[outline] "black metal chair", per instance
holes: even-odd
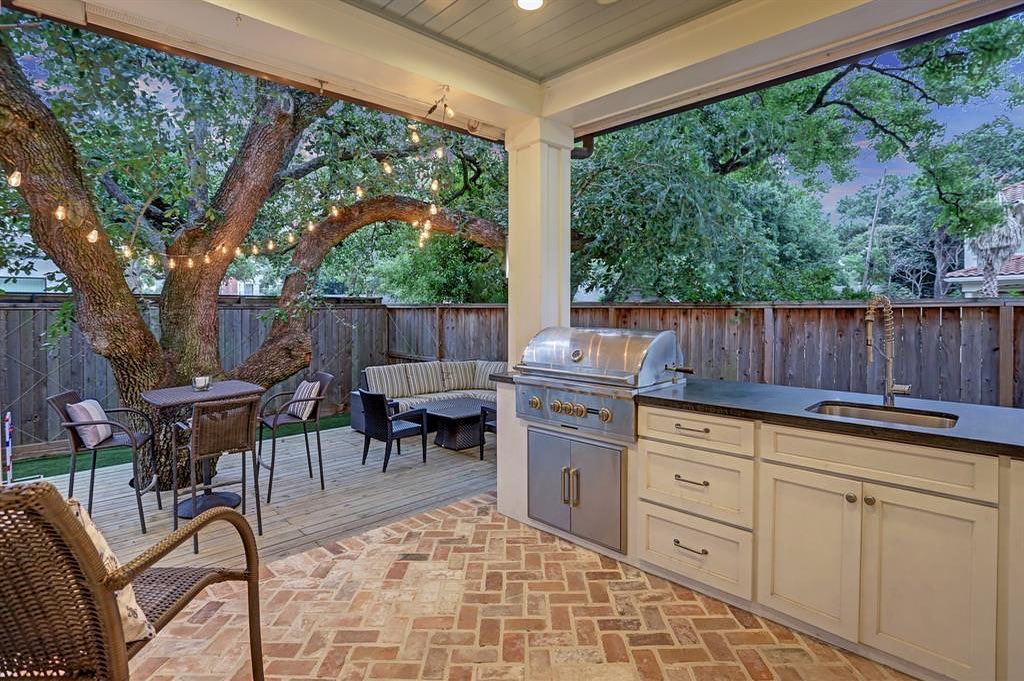
[[[480,433],[480,460],[484,460],[485,432],[497,433],[497,411],[495,407],[481,406]]]
[[[321,490],[325,489],[322,455],[320,420],[321,405],[328,392],[330,384],[334,381],[334,376],[325,372],[318,372],[308,379],[319,384],[317,396],[309,398],[291,399],[279,406],[273,414],[267,414],[267,410],[278,398],[294,395],[294,391],[284,391],[271,395],[266,401],[260,411],[259,418],[258,449],[257,458],[260,465],[269,471],[267,504],[271,500],[276,458],[276,441],[278,429],[284,425],[301,423],[304,435],[309,477],[313,478],[311,455],[307,425],[313,423],[315,428],[318,462]],[[272,442],[270,464],[265,463],[262,458],[263,436],[265,427],[270,429]],[[313,409],[305,420],[289,413],[290,406],[313,402]]]
[[[401,439],[418,435],[422,437],[422,462],[426,463],[428,425],[426,409],[416,409],[392,415],[392,405],[384,394],[359,391],[363,407],[365,420],[364,446],[363,450],[362,465],[366,463],[371,440],[377,440],[385,443],[385,453],[382,472],[386,471],[390,459],[393,443],[397,442],[397,453],[401,456]]]
[[[251,452],[258,534],[262,536],[262,521],[258,480],[258,463],[255,438],[257,417],[259,406],[259,396],[255,396],[197,403],[193,406],[193,414],[189,423],[175,423],[172,429],[172,452],[175,457],[180,448],[188,449],[191,497],[193,517],[198,516],[202,508],[197,506],[197,490],[200,485],[206,490],[241,483],[242,515],[246,513],[246,466],[245,455]],[[234,453],[242,454],[240,480],[231,480],[212,482],[210,472],[211,459]],[[173,470],[174,530],[178,528],[178,496],[179,484],[176,464]],[[203,481],[196,481],[197,469],[202,466]],[[198,533],[193,538],[194,552],[198,554]],[[179,438],[188,435],[188,443],[183,445],[179,443]]]
[[[133,482],[142,533],[147,533],[141,495],[155,490],[158,509],[163,509],[155,462],[155,430],[151,418],[142,411],[129,408],[105,409],[105,414],[127,414],[137,417],[145,427],[142,431],[135,428],[141,424],[127,425],[115,420],[73,422],[68,413],[66,406],[83,401],[81,395],[76,390],[69,390],[46,398],[49,404],[61,418],[61,426],[67,431],[71,448],[67,497],[73,497],[78,453],[91,451],[90,477],[87,510],[91,515],[93,507],[95,475],[98,451],[115,448],[128,447],[132,450]],[[75,426],[106,425],[111,428],[112,435],[92,448],[86,447]],[[148,465],[151,476],[145,485],[142,474],[142,456],[139,455],[149,448]]]

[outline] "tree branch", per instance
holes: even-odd
[[[100,183],[111,197],[120,205],[129,207],[136,215],[133,233],[140,233],[144,241],[156,252],[163,253],[167,246],[159,229],[150,222],[147,215],[163,218],[163,212],[152,204],[159,193],[160,188],[154,191],[144,203],[139,203],[126,194],[113,177],[112,173],[108,171],[101,175],[99,179]]]

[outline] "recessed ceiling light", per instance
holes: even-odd
[[[521,10],[531,11],[539,9],[542,7],[544,0],[516,0],[516,4]]]

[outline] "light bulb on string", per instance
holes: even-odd
[[[287,235],[287,240],[289,244],[293,244],[295,242],[296,238],[293,232],[289,232]]]
[[[87,234],[86,238],[89,243],[97,243],[99,236],[98,230],[94,229]],[[62,219],[61,217],[57,219]]]
[[[362,199],[364,195],[364,190],[361,186],[357,185],[355,189],[355,193],[358,199]]]
[[[394,169],[387,159],[382,162],[382,168],[383,172],[387,175],[391,175]]]
[[[269,240],[267,243],[267,249],[268,251],[272,251],[276,248],[276,244],[273,240]]]
[[[416,228],[420,225],[419,220],[413,220],[411,224],[412,226],[412,227]]]
[[[439,180],[435,178],[431,180],[430,189],[433,192],[438,192],[440,187]]]
[[[193,258],[189,257],[187,260],[187,266],[190,270],[194,267],[194,263]]]
[[[446,103],[445,102],[444,109],[445,113],[449,118],[453,118],[455,115],[455,110]]]
[[[7,176],[7,182],[10,187],[15,188],[19,187],[22,182],[22,174],[19,170],[14,170],[11,174]]]
[[[337,206],[331,206],[330,210],[330,214],[332,218],[336,218],[340,216],[340,212]]]
[[[423,222],[423,229],[425,232],[429,232],[432,228],[432,223],[430,219],[428,219]]]
[[[431,215],[435,215],[438,213],[438,209],[436,204],[432,202],[429,206],[429,212]]]
[[[410,139],[413,144],[419,144],[421,140],[420,136],[418,132],[415,128],[412,128],[410,134]]]
[[[219,247],[219,251],[222,255],[227,253],[227,248],[225,244],[223,244]]]
[[[444,156],[444,147],[442,146],[438,146],[434,151],[435,156],[439,159],[443,158]]]
[[[172,270],[176,268],[176,261],[172,256],[168,261],[168,269]]]
[[[251,252],[254,256],[259,254],[260,250],[258,245],[254,244],[251,249]]]
[[[122,252],[125,258],[130,258],[132,255],[132,250],[130,246],[125,244],[122,248]]]
[[[307,231],[310,232],[314,232],[316,228],[316,226],[314,222],[310,220],[307,225]]]
[[[203,260],[204,264],[210,264],[211,260],[209,254],[204,254],[204,256]]]
[[[65,220],[67,216],[67,212],[66,208],[62,205],[58,205],[54,212],[54,217],[59,221]]]
[[[156,263],[156,257],[151,252],[147,257],[147,264],[150,266],[154,266]]]
[[[235,256],[237,257],[242,255],[243,253],[241,247],[236,247],[235,252]]]

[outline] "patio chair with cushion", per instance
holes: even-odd
[[[132,585],[138,605],[156,632],[164,628],[177,614],[209,585],[226,581],[241,581],[247,584],[249,636],[253,678],[257,681],[264,679],[259,610],[259,568],[255,539],[245,518],[228,508],[210,509],[123,566],[104,554],[102,535],[96,541],[55,487],[45,481],[0,488],[0,590],[0,678],[51,677],[128,681],[128,661],[152,639],[127,642],[118,595]],[[163,557],[193,536],[199,529],[219,520],[229,523],[238,531],[245,554],[245,569],[152,567]]]
[[[480,433],[479,457],[481,461],[484,459],[485,435],[486,432],[497,433],[497,411],[495,407],[481,406]]]
[[[246,512],[246,453],[251,454],[258,534],[262,535],[262,521],[258,480],[259,467],[255,439],[257,414],[259,406],[259,395],[247,397],[196,403],[193,407],[192,417],[188,423],[176,423],[172,429],[172,451],[176,453],[181,449],[188,450],[192,507],[196,511],[197,493],[200,484],[205,490],[241,483],[242,514]],[[214,458],[236,453],[241,455],[241,479],[219,481],[214,483],[209,480],[209,468]],[[177,508],[179,484],[177,466],[173,466],[174,529],[178,524]],[[198,533],[193,533],[194,552],[198,554]],[[203,480],[197,481],[197,470],[202,466]],[[182,445],[178,442],[188,433],[188,444]]]
[[[426,463],[427,436],[428,432],[427,413],[425,409],[417,409],[392,415],[393,408],[384,394],[359,390],[365,417],[365,427],[362,465],[366,463],[371,440],[377,440],[385,443],[385,453],[382,472],[386,472],[392,450],[393,443],[397,442],[397,454],[401,456],[401,438],[419,435],[422,439],[422,462]]]
[[[334,380],[334,376],[324,372],[319,372],[304,381],[293,391],[285,391],[273,394],[266,401],[260,411],[257,458],[260,465],[269,471],[267,503],[271,501],[276,458],[278,428],[290,424],[302,424],[309,476],[312,480],[313,474],[310,446],[308,435],[308,424],[313,424],[315,428],[318,463],[321,490],[325,489],[320,431],[321,406],[331,384]],[[272,441],[270,463],[266,464],[262,457],[264,427],[270,428]],[[287,401],[277,407],[272,413],[268,413],[268,408],[281,397],[290,397]]]
[[[62,427],[66,430],[71,448],[67,497],[73,497],[78,453],[91,452],[90,476],[87,508],[90,514],[93,509],[95,477],[98,451],[126,447],[132,450],[133,483],[142,533],[147,532],[141,495],[155,490],[158,508],[162,510],[162,503],[155,465],[154,432],[153,421],[143,411],[127,408],[103,409],[95,400],[84,400],[76,390],[69,390],[46,398],[47,402],[59,415]],[[123,414],[133,416],[138,421],[134,424],[126,424],[107,417],[113,414]],[[144,479],[142,473],[144,467],[149,475]]]

